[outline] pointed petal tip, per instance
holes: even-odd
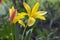
[[[47,11],[45,11],[45,14],[47,14]]]

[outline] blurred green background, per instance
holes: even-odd
[[[46,20],[44,21],[38,20],[37,18],[37,22],[31,27],[29,27],[27,28],[24,36],[24,40],[60,40],[60,0],[25,0],[25,2],[30,5],[31,9],[37,1],[38,2],[40,3],[40,7],[39,10],[43,11],[47,11],[47,15],[44,16],[46,16]],[[19,12],[25,11],[26,13],[26,11],[23,6],[23,2],[24,0],[2,0],[2,3],[0,3],[0,40],[21,40],[22,34],[24,29],[21,25],[17,23],[18,24],[10,24],[9,19],[9,7],[10,9],[13,5],[18,11]]]

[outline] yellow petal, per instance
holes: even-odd
[[[43,16],[38,16],[40,15],[36,16],[36,18],[43,20],[45,20],[47,19]]]
[[[37,11],[39,12],[35,12],[40,15],[44,15],[48,13],[45,11]]]
[[[28,14],[24,12],[19,13],[16,15],[20,16],[24,16]]]
[[[25,26],[25,25],[23,21],[21,20],[19,20],[18,23],[22,25],[24,28]]]
[[[10,14],[10,17],[15,10],[13,5],[11,9],[9,9],[9,16]]]
[[[35,23],[35,19],[31,17],[29,17],[27,25],[30,26],[31,26]]]
[[[19,13],[14,17],[13,22],[14,23],[15,23],[19,20],[24,18],[26,16],[24,15],[28,15],[26,13],[22,12],[23,13]]]
[[[23,4],[25,8],[27,11],[28,15],[30,15],[31,9],[27,3],[26,5],[25,1]]]
[[[11,17],[12,11],[12,9],[9,9],[9,14]]]
[[[13,5],[12,8],[12,12],[15,10]]]
[[[17,14],[18,18],[22,19],[23,18],[27,15],[26,13],[22,12]]]
[[[34,14],[36,11],[37,13],[37,11],[39,7],[39,3],[37,2],[34,7],[33,6],[32,13],[30,14]]]
[[[13,23],[16,23],[19,19],[16,15],[13,20]]]

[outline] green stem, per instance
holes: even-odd
[[[15,30],[14,28],[15,34],[15,40],[19,40],[19,30],[17,29],[19,29],[18,25],[16,25],[14,26]]]
[[[14,40],[13,34],[11,29],[12,36],[12,40]]]
[[[12,40],[14,40],[13,33],[13,29],[12,31],[13,27],[12,27],[14,25],[10,24],[12,36],[11,34],[12,38]],[[11,25],[12,25],[12,26],[11,26]]]
[[[24,35],[26,31],[27,25],[24,30],[22,35],[22,39],[20,40],[24,40]]]

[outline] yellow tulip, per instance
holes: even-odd
[[[17,15],[17,11],[18,10],[14,9],[13,5],[11,9],[9,9],[9,15],[10,15],[9,19],[11,23],[15,23],[13,21],[16,15]]]
[[[31,10],[30,6],[26,3],[24,2],[23,4],[26,10],[29,17],[27,25],[30,26],[32,26],[34,24],[36,20],[35,19],[37,18],[42,20],[46,20],[46,18],[42,15],[44,15],[48,12],[44,11],[38,11],[39,5],[38,1],[34,6],[32,10]]]
[[[14,9],[13,5],[11,9],[9,9],[10,17],[9,18],[11,23],[16,23],[17,22],[23,26],[24,28],[25,26],[25,25],[23,21],[21,20],[26,16],[24,15],[28,15],[26,13],[22,12],[17,14],[17,10],[15,9]]]

